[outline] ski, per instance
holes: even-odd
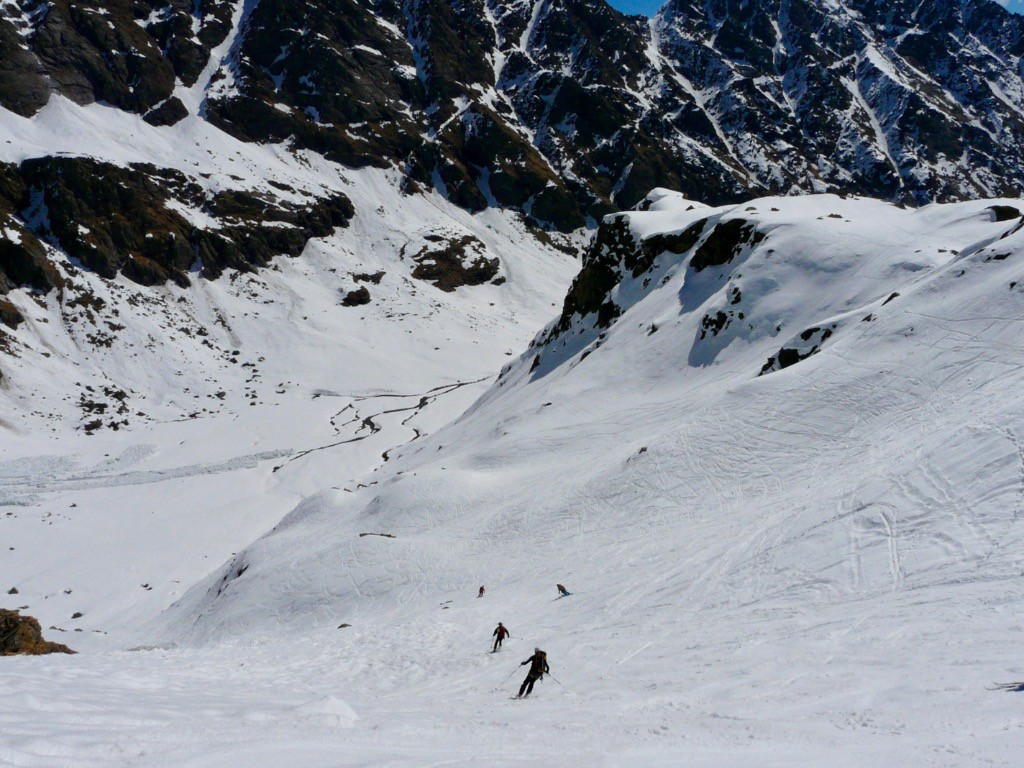
[[[1009,683],[993,683],[995,687],[987,688],[987,690],[994,691],[998,690],[1012,692],[1024,692],[1024,682],[1013,682]]]

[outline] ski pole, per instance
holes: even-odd
[[[545,674],[550,677],[566,691],[571,693],[562,683],[549,672]]]
[[[513,670],[511,674],[504,679],[501,683],[492,690],[496,691],[509,680],[515,675],[518,670],[518,666],[517,668]]]

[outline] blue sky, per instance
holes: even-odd
[[[616,8],[627,13],[653,15],[661,6],[665,0],[609,0],[610,4]]]
[[[659,9],[665,0],[609,0],[611,5],[625,12],[630,13],[651,15]],[[1000,0],[1000,4],[1015,12],[1024,13],[1024,0]]]

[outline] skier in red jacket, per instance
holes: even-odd
[[[485,592],[485,588],[482,584],[479,588],[479,589],[477,597],[480,598],[484,596]]]
[[[511,636],[509,632],[500,621],[497,627],[492,634],[495,639],[492,653],[498,651],[501,647],[504,638]]]

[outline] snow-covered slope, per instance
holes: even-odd
[[[246,551],[247,577],[200,600],[207,622],[238,631],[234,607],[251,588],[265,603],[260,573],[274,579],[273,553],[289,557],[291,578],[302,578],[291,540],[319,524],[374,527],[400,535],[387,550],[440,591],[477,582],[488,568],[512,566],[521,549],[539,548],[530,561],[550,567],[541,553],[570,552],[593,526],[621,538],[637,525],[703,537],[711,519],[745,531],[734,515],[766,516],[778,507],[788,526],[815,528],[843,537],[862,522],[872,528],[894,507],[909,526],[929,529],[914,545],[913,568],[885,559],[885,573],[859,572],[824,545],[825,574],[791,556],[779,584],[745,583],[752,596],[780,589],[809,569],[838,592],[856,591],[861,578],[890,587],[941,568],[973,568],[973,557],[947,558],[945,535],[960,540],[960,554],[991,554],[1000,537],[985,534],[988,525],[1011,527],[1015,485],[997,483],[980,469],[1003,454],[1011,480],[1015,476],[1014,357],[1020,350],[1018,256],[1024,236],[1020,201],[983,201],[910,211],[875,201],[832,197],[763,198],[738,207],[711,209],[659,190],[647,211],[611,216],[595,239],[562,314],[471,410],[439,434],[395,453],[378,486],[341,503],[318,498],[305,504],[263,541]],[[311,579],[328,557],[342,570],[352,547],[369,545],[328,537],[306,554]],[[307,614],[283,609],[257,618],[260,628]],[[358,611],[360,592],[332,592],[332,603]],[[423,589],[422,579],[406,576],[386,589]],[[585,312],[578,295],[598,296],[595,311]],[[420,538],[444,541],[443,551],[419,546]],[[985,450],[953,451],[953,443],[988,445]],[[620,544],[596,539],[581,551],[591,551]],[[614,275],[600,294],[598,273]],[[285,606],[307,592],[290,588]],[[944,465],[962,454],[962,471]],[[958,502],[973,497],[970,515]],[[926,491],[929,482],[951,485]]]
[[[154,749],[186,759],[202,750],[209,766],[231,761],[230,741],[246,739],[248,753],[272,756],[299,746],[322,761],[416,764],[432,757],[566,765],[594,759],[653,764],[748,765],[758,763],[954,765],[1013,762],[1022,744],[1015,698],[985,687],[1024,673],[1018,659],[1023,487],[1020,414],[1024,235],[1021,200],[988,201],[905,210],[876,201],[831,197],[758,199],[733,208],[710,208],[658,191],[643,211],[608,218],[566,303],[565,311],[456,423],[401,449],[361,487],[324,491],[303,500],[273,531],[238,554],[137,636],[172,650],[96,658],[85,671],[49,662],[57,678],[77,685],[115,662],[139,673],[187,659],[194,669],[152,673],[204,691],[217,718],[240,710],[271,729],[226,723],[224,735],[205,730],[190,750],[166,752],[193,718],[176,710],[155,714]],[[548,651],[554,673],[528,710],[511,709],[494,687],[516,672],[507,655],[482,653],[498,618],[512,628],[516,663],[537,643]],[[250,665],[245,681],[290,691],[276,702],[243,702],[239,687],[217,668],[237,658]],[[307,734],[335,733],[349,757]],[[574,595],[556,600],[554,582],[565,582]],[[115,743],[133,730],[114,724]]]
[[[197,262],[149,285],[87,267],[48,238],[40,241],[50,268],[51,290],[16,288],[1,299],[22,318],[13,329],[0,325],[0,537],[0,583],[19,590],[4,605],[26,606],[48,626],[82,634],[117,633],[162,610],[193,583],[274,525],[302,496],[352,481],[383,462],[385,453],[451,420],[481,393],[500,367],[550,318],[578,266],[571,247],[580,237],[531,233],[517,213],[493,209],[473,215],[434,193],[404,196],[392,170],[347,168],[283,147],[242,143],[194,116],[160,129],[108,106],[80,106],[56,96],[35,118],[0,115],[11,144],[0,144],[0,160],[17,164],[51,151],[54,184],[86,179],[104,193],[130,188],[131,213],[92,210],[87,194],[58,196],[70,222],[83,222],[64,241],[86,250],[97,242],[112,258],[136,256],[96,237],[122,235],[139,206],[159,237],[204,235],[227,243],[231,235],[257,264]],[[296,231],[292,224],[215,215],[209,200],[237,201],[242,193],[314,210],[323,200],[341,196],[351,208],[342,225],[304,240],[299,253],[262,260],[260,234]],[[208,201],[191,205],[187,195],[159,199],[159,178],[182,173]],[[88,152],[92,167],[58,164],[75,152]]]
[[[1011,764],[1022,744],[1014,702],[982,687],[1024,672],[1015,659],[1024,467],[1020,442],[1021,200],[995,200],[910,210],[856,197],[760,198],[735,207],[709,207],[664,190],[601,225],[558,317],[582,235],[574,227],[662,182],[731,200],[745,188],[858,190],[913,200],[1006,192],[1019,180],[1020,24],[989,3],[830,2],[671,2],[651,25],[592,2],[316,2],[16,3],[0,9],[0,589],[82,657],[4,662],[14,706],[0,714],[0,764],[83,765],[389,764],[437,762],[672,764],[684,750],[694,764]],[[480,652],[499,617],[512,628],[515,653],[542,643],[562,684],[544,684],[535,709],[510,710],[495,689],[516,667]],[[576,593],[554,602],[556,580]]]
[[[0,161],[19,163],[43,154],[87,153],[94,165],[81,171],[80,160],[36,173],[54,194],[40,214],[53,220],[57,201],[67,206],[65,231],[40,240],[52,276],[41,288],[14,290],[5,299],[25,321],[0,332],[6,354],[0,360],[2,417],[14,431],[35,432],[43,419],[55,427],[121,426],[219,411],[234,398],[274,400],[283,382],[300,383],[299,374],[321,377],[310,388],[338,381],[332,362],[348,367],[359,356],[361,369],[393,365],[394,338],[404,339],[415,325],[415,345],[437,347],[439,366],[457,326],[521,338],[546,319],[575,267],[566,247],[577,239],[530,235],[517,213],[493,209],[475,217],[436,194],[404,196],[395,173],[376,169],[351,170],[312,155],[238,141],[193,116],[172,127],[155,128],[130,115],[99,106],[80,107],[56,96],[36,118],[0,115],[13,143],[0,149]],[[191,238],[185,269],[162,260],[152,281],[138,274],[156,259],[116,240],[128,227],[115,199],[107,208],[89,208],[91,188],[76,190],[66,178],[103,179],[110,178],[102,193],[131,185],[131,215],[148,216],[144,240]],[[264,213],[253,214],[243,194],[260,205],[295,206],[302,216],[335,198],[350,209],[337,226],[309,229]],[[196,189],[161,200],[152,184],[173,173]],[[300,238],[294,246],[277,246],[275,232]],[[233,249],[218,255],[206,243],[227,243]],[[387,351],[374,363],[374,348]],[[510,349],[498,340],[495,353]]]
[[[662,184],[719,202],[752,188],[780,192],[834,189],[916,201],[1006,194],[1019,184],[1021,21],[988,1],[963,0],[948,13],[935,4],[852,2],[669,3],[652,23],[621,15],[602,2],[344,2],[58,3],[13,0],[0,7],[0,44],[9,54],[0,94],[0,292],[0,417],[18,429],[35,430],[40,417],[81,428],[124,427],[167,410],[144,393],[183,389],[209,409],[221,395],[256,383],[232,374],[236,332],[206,282],[222,279],[250,299],[230,311],[243,318],[284,299],[257,273],[309,252],[331,253],[331,262],[309,272],[313,288],[294,281],[287,290],[301,300],[328,286],[353,305],[368,299],[384,314],[418,302],[411,278],[473,286],[485,309],[492,293],[529,303],[536,292],[514,263],[520,251],[569,271],[563,248],[575,239],[536,227],[572,232]],[[541,307],[563,291],[541,268]],[[202,372],[180,371],[174,356],[201,362]],[[204,412],[177,398],[175,418]],[[45,372],[46,387],[20,374],[26,368]],[[366,281],[384,270],[382,290],[371,290]],[[326,314],[320,329],[343,327]],[[260,326],[281,324],[269,311]]]

